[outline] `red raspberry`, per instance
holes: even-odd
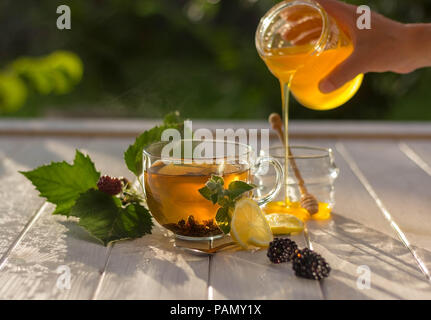
[[[98,180],[97,186],[99,190],[110,195],[115,195],[119,194],[122,190],[122,184],[121,180],[117,178],[113,178],[109,176],[105,175],[105,176],[100,177],[99,182]]]

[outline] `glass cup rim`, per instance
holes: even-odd
[[[322,152],[321,154],[309,155],[295,155],[289,156],[289,159],[318,159],[331,158],[333,153],[333,152],[332,148],[319,147],[315,146],[297,145],[293,145],[289,147],[292,149],[301,149],[317,151]],[[269,156],[270,156],[276,159],[285,159],[285,155],[280,155],[274,154],[273,150],[277,150],[281,149],[283,150],[286,148],[282,145],[274,145],[276,146],[269,147],[268,150]]]
[[[261,19],[255,34],[255,45],[259,54],[263,57],[269,56],[264,48],[262,48],[261,42],[262,42],[260,34],[262,34],[267,24],[266,20],[272,20],[276,16],[283,10],[292,6],[299,5],[304,5],[312,7],[318,11],[322,18],[322,31],[317,42],[316,43],[313,50],[308,53],[311,55],[313,55],[321,51],[328,37],[329,20],[328,16],[326,12],[320,4],[314,1],[310,0],[290,0],[286,1],[283,1],[277,4],[270,9]]]
[[[231,144],[245,148],[245,152],[241,154],[235,155],[235,157],[229,156],[230,155],[207,157],[194,157],[192,158],[199,161],[206,160],[218,160],[227,159],[232,160],[232,159],[236,160],[241,158],[250,156],[253,152],[253,148],[250,145],[235,141],[226,140],[208,139],[181,139],[176,141],[187,142],[187,141],[196,142],[203,142],[216,143]],[[149,152],[149,148],[153,146],[158,145],[167,144],[173,141],[159,141],[152,143],[143,149],[143,154],[154,159],[162,159],[162,155],[155,155]],[[179,161],[184,160],[190,160],[182,156],[181,158],[170,157],[169,160],[175,161],[175,160]]]

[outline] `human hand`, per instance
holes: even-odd
[[[377,13],[372,12],[371,17],[371,29],[366,29],[360,30],[357,26],[357,20],[359,16],[357,13],[357,7],[337,0],[316,0],[339,24],[342,29],[351,37],[354,47],[353,53],[343,62],[339,65],[325,78],[319,83],[320,90],[324,93],[329,93],[339,88],[347,82],[353,79],[360,73],[375,72],[383,72],[390,71],[403,74],[408,73],[416,69],[430,64],[431,61],[426,61],[417,56],[417,51],[421,51],[420,45],[418,45],[418,31],[415,25],[405,25],[387,18]],[[428,36],[430,36],[428,24]]]

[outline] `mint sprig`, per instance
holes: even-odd
[[[210,201],[214,204],[218,204],[220,207],[217,212],[215,220],[220,229],[227,235],[230,231],[231,219],[233,211],[235,207],[236,201],[240,199],[243,195],[256,187],[255,185],[240,181],[232,181],[226,190],[224,187],[224,181],[222,177],[216,175],[212,175],[203,188],[199,189],[200,194],[206,199]]]

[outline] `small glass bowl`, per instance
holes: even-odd
[[[309,193],[315,196],[318,201],[331,209],[335,206],[335,195],[334,182],[340,173],[334,161],[332,150],[328,148],[309,146],[290,146],[292,155],[288,159],[293,158]],[[300,189],[298,185],[298,180],[292,168],[292,163],[289,159],[288,173],[288,180],[287,185],[284,183],[274,201],[285,201],[287,195],[290,203],[298,203],[301,199]],[[285,147],[281,146],[274,146],[269,148],[268,155],[279,161],[281,165],[285,168]],[[258,177],[257,184],[262,185],[266,185],[265,180],[273,178],[270,170],[266,175]]]

